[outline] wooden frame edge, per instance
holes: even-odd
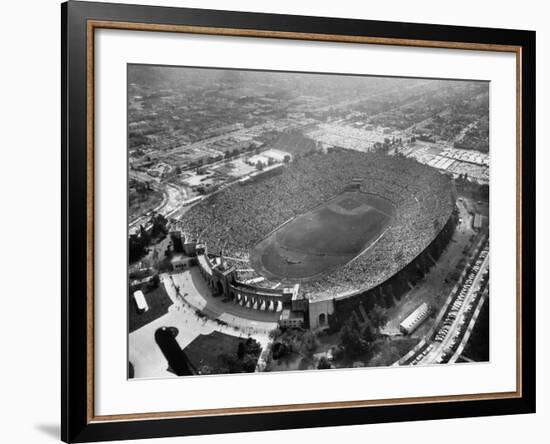
[[[179,25],[154,24],[131,22],[88,19],[86,25],[87,42],[86,46],[87,76],[86,88],[87,100],[87,123],[86,127],[87,141],[86,151],[87,155],[87,294],[86,303],[88,320],[86,328],[88,336],[87,343],[87,392],[86,407],[88,424],[132,420],[149,420],[169,418],[189,418],[196,417],[289,412],[398,405],[488,400],[522,398],[522,392],[522,266],[521,262],[522,256],[522,192],[522,45],[510,45],[440,41],[308,33]],[[482,394],[402,398],[383,400],[368,400],[244,407],[124,414],[95,416],[94,411],[94,237],[94,30],[102,29],[184,33],[211,35],[251,37],[367,44],[449,49],[507,52],[515,53],[516,59],[516,198],[517,236],[516,240],[517,252],[516,259],[517,285],[516,298],[517,302],[516,319],[516,391]]]
[[[89,19],[88,26],[93,30],[97,28],[139,31],[182,33],[242,37],[271,38],[293,40],[318,41],[344,43],[357,43],[378,45],[454,49],[502,52],[516,52],[522,48],[516,45],[511,45],[476,43],[410,39],[329,34],[277,31],[201,26],[157,24],[119,21],[99,20]]]
[[[90,423],[94,423],[133,420],[146,420],[176,418],[189,418],[238,415],[245,414],[284,413],[302,411],[318,411],[345,408],[384,407],[398,405],[408,405],[420,403],[427,404],[435,404],[445,402],[458,402],[487,400],[512,399],[522,397],[517,392],[502,392],[486,394],[459,395],[445,396],[398,398],[381,400],[342,401],[296,404],[287,404],[263,406],[205,409],[143,413],[104,415],[93,417]]]

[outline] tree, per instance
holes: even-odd
[[[159,253],[157,248],[155,246],[152,251],[151,256],[152,265],[156,268],[158,268],[159,264]]]
[[[129,243],[129,259],[130,263],[138,261],[141,257],[145,255],[147,251],[143,242],[139,236],[134,235],[130,236]]]
[[[364,340],[370,345],[376,338],[374,333],[373,330],[370,325],[365,325],[362,330],[361,333]]]
[[[389,290],[387,290],[384,294],[383,299],[384,307],[386,308],[390,308],[394,303],[393,297]]]
[[[328,359],[324,356],[322,356],[319,361],[318,364],[317,368],[320,369],[328,369],[332,368],[332,367]]]
[[[205,364],[198,368],[198,374],[203,375],[208,375],[216,373],[214,368],[213,368],[210,366]]]
[[[237,353],[237,355],[238,359],[242,360],[244,358],[245,354],[245,347],[243,342],[239,342]]]
[[[290,349],[289,348],[286,344],[279,342],[275,342],[271,348],[271,352],[273,359],[279,359],[289,354],[290,353]]]
[[[246,340],[245,345],[245,353],[248,355],[256,356],[257,357],[260,355],[261,351],[261,346],[259,342],[254,339],[250,337]]]
[[[283,161],[283,162],[287,164],[289,163],[291,159],[290,155],[285,155]]]
[[[319,345],[319,341],[316,336],[312,331],[308,330],[303,333],[300,339],[301,341],[298,346],[300,352],[307,356],[311,356],[316,349],[317,349]]]
[[[379,305],[375,304],[368,314],[368,316],[374,328],[379,329],[387,323],[388,319],[385,310],[381,307]]]
[[[168,222],[166,218],[161,214],[153,215],[151,219],[152,227],[151,231],[152,237],[157,238],[157,237],[166,235],[168,231],[167,226]]]
[[[156,274],[152,276],[149,281],[149,289],[155,289],[159,287],[160,283],[160,279],[158,274]]]
[[[242,361],[242,368],[244,372],[246,372],[250,373],[254,372],[256,367],[257,359],[255,359],[250,355],[245,355]]]
[[[482,199],[488,200],[489,196],[489,185],[485,184],[481,184],[480,186],[479,184],[479,194]]]
[[[348,355],[354,357],[368,350],[369,345],[372,340],[372,332],[366,327],[362,332],[355,318],[351,318],[342,328],[340,332],[340,337],[343,348]]]
[[[262,162],[259,160],[258,160],[255,166],[258,171],[262,171],[264,167]]]
[[[221,353],[218,357],[217,361],[218,373],[238,373],[242,372],[242,365],[240,361],[236,356],[225,353]]]
[[[142,242],[145,246],[149,244],[150,240],[150,236],[149,235],[145,229],[143,225],[140,225],[140,232],[139,236]]]

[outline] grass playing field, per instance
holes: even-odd
[[[383,234],[393,217],[394,209],[390,202],[376,196],[360,192],[346,192],[287,222],[269,235],[254,247],[251,253],[251,262],[257,271],[267,276],[294,281],[302,281],[311,280],[321,276],[328,271],[345,264],[364,251]]]
[[[240,343],[245,343],[246,339],[241,338],[214,331],[207,335],[200,335],[191,342],[184,350],[190,360],[197,370],[207,366],[211,368],[213,374],[220,373],[235,373],[239,372],[238,350]],[[225,355],[236,361],[233,368],[227,369],[219,359]],[[257,363],[258,356],[252,356],[254,368]]]

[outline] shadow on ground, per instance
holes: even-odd
[[[35,429],[39,431],[45,435],[50,437],[56,440],[60,440],[60,425],[58,424],[35,424]]]

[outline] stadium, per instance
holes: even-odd
[[[437,259],[452,236],[456,222],[455,195],[451,179],[432,168],[408,158],[340,149],[332,149],[325,153],[316,153],[294,159],[289,165],[269,171],[254,180],[226,188],[190,208],[181,221],[187,236],[196,239],[199,264],[212,288],[234,301],[255,309],[280,310],[283,306],[295,311],[303,311],[305,320],[312,329],[339,320],[339,314],[348,304],[385,305],[386,298],[397,298],[418,280]]]

